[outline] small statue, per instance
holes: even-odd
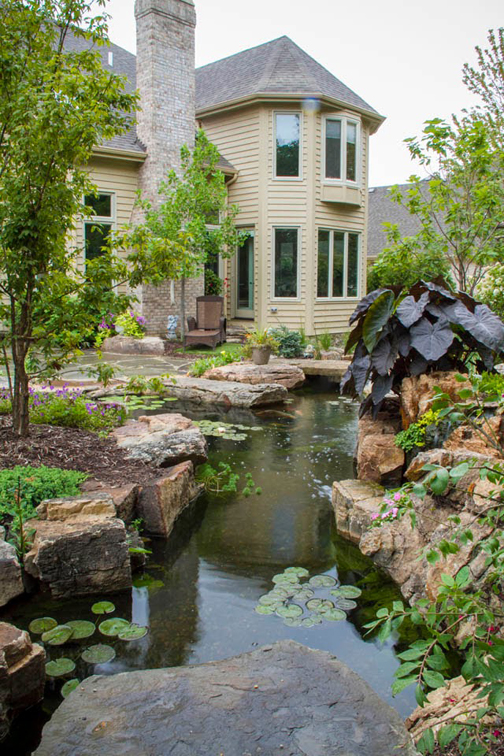
[[[172,341],[176,340],[177,336],[177,331],[179,319],[178,315],[169,315],[168,318],[167,332],[167,336],[168,340]]]

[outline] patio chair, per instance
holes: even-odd
[[[188,331],[185,335],[184,342],[184,347],[198,344],[202,344],[214,348],[219,344],[226,341],[226,319],[223,314],[224,310],[224,301],[223,297],[217,296],[201,296],[196,298],[196,304],[197,318],[191,317],[187,318]]]

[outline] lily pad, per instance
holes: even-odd
[[[318,598],[314,598],[309,600],[306,602],[306,608],[311,611],[317,611],[319,607],[322,603],[324,599]]]
[[[111,602],[106,601],[102,601],[96,603],[92,605],[91,610],[93,614],[101,615],[105,614],[109,614],[115,611],[115,605]]]
[[[46,674],[50,677],[60,677],[69,674],[75,670],[75,664],[72,660],[68,658],[63,657],[49,662],[45,665]]]
[[[151,592],[157,591],[159,589],[164,587],[164,582],[146,573],[141,576],[136,578],[133,582],[133,586],[136,588],[140,588],[145,587]]]
[[[130,626],[125,628],[119,632],[118,636],[120,640],[126,641],[130,641],[137,640],[142,638],[146,635],[148,631],[148,627],[141,626],[134,624],[130,624]]]
[[[115,650],[110,646],[102,644],[98,644],[90,647],[81,654],[81,658],[86,662],[90,664],[103,664],[112,661],[116,655]]]
[[[276,596],[272,596],[268,594],[265,594],[258,599],[258,603],[261,605],[266,606],[276,607],[283,603],[283,598]]]
[[[331,591],[331,594],[335,596],[340,596],[346,598],[358,598],[362,594],[362,590],[356,586],[350,585],[341,585],[336,589]]]
[[[277,615],[278,615],[284,618],[293,618],[301,616],[303,613],[303,608],[295,604],[287,604],[279,607],[276,611]]]
[[[313,625],[315,625],[322,624],[324,615],[314,613],[309,616],[309,619],[311,619]]]
[[[62,686],[61,691],[61,695],[66,699],[70,694],[74,690],[80,685],[80,681],[76,678],[72,678],[74,679],[69,680]]]
[[[291,574],[282,573],[276,575],[272,578],[272,582],[276,584],[295,584],[299,583],[297,575]]]
[[[67,623],[68,627],[72,628],[72,640],[76,640],[83,639],[90,637],[95,631],[95,626],[92,622],[84,620],[75,620]]]
[[[340,621],[346,619],[346,613],[342,610],[338,608],[334,608],[326,611],[321,615],[324,620],[333,621]]]
[[[309,576],[309,572],[307,569],[299,567],[288,567],[284,572],[284,574],[293,574],[298,576],[299,577],[307,577]]]
[[[283,619],[283,624],[288,626],[291,627],[297,627],[301,626],[304,620],[303,620],[299,617],[288,617]]]
[[[302,587],[301,589],[295,592],[296,601],[297,600],[302,601],[306,601],[310,599],[314,596],[314,591],[308,588],[306,588]]]
[[[67,643],[73,634],[72,628],[68,625],[57,625],[56,627],[42,634],[41,640],[45,643],[47,643],[52,646],[58,646]]]
[[[29,631],[34,634],[40,635],[49,631],[57,627],[58,623],[54,618],[48,617],[43,617],[34,620],[30,623],[29,627]]]
[[[277,584],[274,589],[269,592],[269,595],[274,596],[279,596],[282,600],[290,596],[293,591],[281,584]]]
[[[258,613],[264,615],[270,615],[275,613],[276,607],[275,608],[271,606],[266,606],[262,604],[258,604],[255,608],[256,613]]]
[[[336,585],[338,581],[334,577],[327,575],[317,575],[310,578],[309,583],[313,588],[326,587],[332,587]]]
[[[130,622],[124,619],[120,618],[113,618],[106,620],[102,621],[98,626],[101,633],[109,637],[113,637],[118,636],[120,632],[130,626]]]
[[[337,607],[341,609],[346,611],[350,611],[356,608],[357,607],[357,603],[351,599],[341,598],[339,598],[337,602]]]
[[[313,617],[306,617],[302,619],[301,624],[304,627],[312,627],[316,624],[314,621]]]
[[[335,608],[335,605],[332,601],[328,600],[322,600],[321,603],[316,610],[317,613],[324,615],[326,612],[331,610]]]

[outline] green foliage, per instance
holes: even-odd
[[[116,317],[114,321],[114,325],[117,331],[130,338],[141,339],[145,334],[145,318],[132,310],[129,310],[124,313]]]
[[[501,318],[504,318],[504,265],[499,262],[487,269],[477,287],[476,293],[479,299]]]
[[[49,375],[74,358],[83,339],[91,335],[102,312],[123,312],[131,297],[116,293],[118,283],[129,278],[126,261],[107,253],[81,266],[81,250],[68,248],[68,241],[77,221],[91,212],[83,203],[83,197],[97,192],[85,167],[94,148],[126,130],[132,110],[136,108],[137,96],[124,92],[124,80],[102,66],[100,47],[108,44],[106,17],[95,15],[93,6],[103,6],[105,1],[69,0],[63,3],[52,0],[5,0],[0,6],[0,198],[0,321],[7,324],[6,348],[11,349],[14,366],[13,406],[14,430],[22,435],[28,434],[27,387],[30,376]],[[64,44],[71,33],[82,43],[69,50]]]
[[[425,446],[427,427],[436,425],[438,421],[438,417],[439,413],[433,410],[429,410],[421,416],[417,422],[410,425],[407,430],[399,432],[395,438],[395,444],[406,452],[408,452]]]
[[[205,274],[204,272],[205,282],[205,295],[210,295],[219,296],[222,294],[224,286],[224,282],[214,271],[209,268],[205,268]]]
[[[328,332],[324,332],[317,335],[316,338],[316,343],[320,350],[325,351],[329,351],[333,343],[333,336]]]
[[[20,485],[20,495],[18,499],[22,501],[25,520],[36,516],[35,509],[43,500],[47,499],[78,495],[80,491],[80,485],[86,480],[87,475],[81,472],[56,468],[50,468],[43,465],[39,467],[17,467],[0,470],[0,520],[7,514],[14,515],[15,499],[18,494],[18,485]]]
[[[202,376],[207,371],[215,367],[219,367],[239,361],[239,354],[238,350],[229,351],[223,350],[218,354],[211,357],[199,359],[192,363],[188,371],[191,376],[198,377]]]
[[[304,340],[305,338],[300,331],[291,331],[284,325],[277,328],[270,328],[268,332],[278,344],[278,354],[283,357],[288,358],[294,358],[299,357],[303,354],[304,348]]]
[[[384,223],[388,240],[390,246],[384,249],[375,262],[369,269],[367,277],[368,291],[395,285],[399,281],[407,288],[413,286],[418,280],[433,281],[442,276],[453,290],[455,287],[452,279],[450,264],[441,246],[433,244],[426,247],[418,237],[408,237],[402,238],[397,224]]]
[[[268,347],[274,354],[279,350],[278,341],[270,329],[262,329],[256,328],[247,334],[245,343],[243,347],[243,356],[248,359],[252,354],[252,350],[257,347]]]
[[[204,435],[238,441],[246,440],[248,432],[255,431],[261,431],[262,427],[256,426],[252,427],[239,424],[232,424],[219,421],[202,420],[193,422],[198,426]]]
[[[206,463],[198,467],[196,478],[198,482],[202,484],[206,492],[219,495],[234,493],[240,494],[247,497],[254,493],[259,496],[262,492],[261,488],[256,486],[250,472],[245,473],[245,483],[241,491],[239,490],[240,480],[240,475],[233,472],[231,466],[225,463],[219,462],[217,469]]]
[[[347,342],[346,353],[355,347],[352,361],[341,383],[341,392],[356,398],[361,397],[368,382],[372,382],[372,390],[361,406],[361,415],[372,409],[377,413],[387,393],[393,390],[397,392],[404,378],[438,370],[468,370],[469,365],[476,364],[479,369],[492,370],[495,363],[504,358],[504,323],[485,306],[479,304],[467,294],[450,292],[444,285],[444,280],[434,282],[418,282],[409,290],[399,285],[371,292],[359,303],[350,320],[353,329]]]

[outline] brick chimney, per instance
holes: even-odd
[[[135,11],[137,38],[137,86],[140,92],[142,110],[137,113],[137,135],[147,149],[148,156],[140,171],[139,186],[143,197],[149,199],[154,205],[159,202],[159,184],[166,176],[168,170],[180,168],[180,149],[183,143],[193,147],[195,132],[195,35],[196,15],[193,0],[136,0]],[[146,317],[148,332],[166,335],[168,314],[178,314],[179,303],[178,284],[173,288],[169,281],[158,287],[144,287],[141,293],[142,311]],[[187,283],[188,305],[192,305],[194,295],[203,294],[201,278]],[[191,306],[186,314],[194,314]]]

